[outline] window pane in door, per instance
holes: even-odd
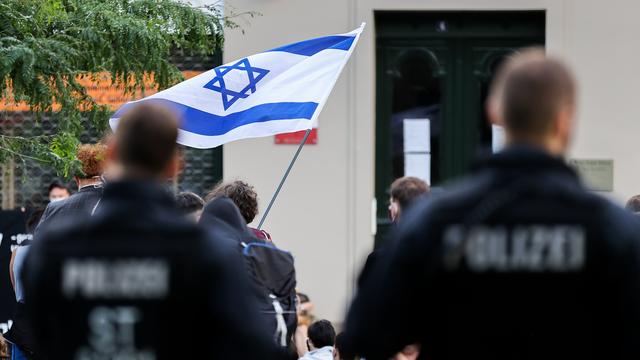
[[[410,175],[422,178],[430,184],[440,182],[440,176],[439,166],[441,123],[441,85],[438,77],[439,69],[436,57],[426,49],[414,49],[405,50],[398,54],[393,71],[393,89],[391,109],[392,113],[391,118],[392,174],[394,178]]]

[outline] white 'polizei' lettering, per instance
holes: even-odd
[[[585,258],[585,232],[582,227],[571,225],[541,225],[517,226],[513,227],[478,225],[467,228],[461,225],[452,225],[444,230],[443,241],[445,247],[444,260],[445,267],[450,270],[455,270],[464,262],[470,270],[475,272],[494,271],[500,272],[519,271],[533,272],[546,271],[563,272],[580,270],[584,266]]]
[[[142,312],[138,309],[134,307],[96,307],[89,313],[88,320],[90,332],[87,345],[81,347],[76,351],[75,360],[102,360],[106,359],[123,360],[156,360],[156,353],[151,349],[138,349],[135,337],[135,327],[142,319]]]
[[[78,259],[69,259],[62,266],[62,293],[69,298],[80,296],[86,298],[128,298],[133,299],[140,298],[145,299],[162,298],[167,295],[169,288],[169,266],[164,260],[156,259],[132,259],[111,261],[91,259],[82,260]]]

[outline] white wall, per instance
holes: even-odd
[[[614,197],[621,202],[640,192],[640,159],[637,154],[640,123],[638,112],[640,101],[640,73],[637,68],[640,63],[640,25],[635,14],[640,13],[640,1],[630,0],[596,1],[572,0],[566,2],[565,45],[562,53],[574,67],[580,82],[580,109],[578,129],[573,148],[572,156],[584,158],[599,158],[614,159]]]
[[[279,45],[312,37],[349,31],[365,20],[368,25],[350,62],[340,79],[319,119],[319,144],[305,147],[265,226],[279,245],[292,251],[296,257],[300,290],[310,295],[317,307],[316,312],[320,317],[340,322],[353,287],[353,278],[373,243],[371,205],[374,196],[375,68],[374,10],[530,10],[543,9],[547,11],[546,38],[548,52],[565,57],[574,67],[581,86],[579,109],[580,118],[578,134],[570,156],[578,158],[609,158],[615,160],[614,197],[623,199],[640,191],[640,172],[634,151],[636,134],[640,133],[640,121],[635,120],[639,100],[640,74],[634,69],[640,62],[640,23],[634,18],[640,11],[640,1],[630,0],[414,0],[226,0],[235,12],[258,11],[263,16],[240,22],[245,34],[238,30],[228,30],[224,56],[226,62]],[[224,146],[224,174],[226,179],[242,178],[255,185],[261,198],[261,210],[265,207],[294,151],[296,146],[275,145],[272,137],[238,142]]]
[[[310,295],[316,305],[318,315],[334,320],[339,320],[347,297],[348,263],[347,239],[351,238],[349,223],[348,155],[351,143],[346,123],[350,121],[349,68],[340,78],[319,119],[318,145],[305,146],[263,229],[271,233],[276,244],[293,252],[295,256],[300,290]],[[228,2],[236,13],[248,10],[261,12],[262,16],[251,19],[249,25],[242,25],[245,35],[240,31],[228,31],[224,54],[225,62],[281,45],[314,37],[351,30],[350,22],[344,8],[345,0],[305,1],[244,0]],[[296,149],[295,145],[275,145],[273,137],[236,142],[224,146],[224,179],[242,178],[255,186],[260,198],[261,212],[266,206]]]

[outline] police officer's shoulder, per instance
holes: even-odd
[[[617,253],[628,251],[632,247],[640,249],[640,218],[629,212],[620,206],[598,194],[587,190],[581,186],[572,186],[572,184],[565,183],[557,185],[561,193],[570,198],[573,202],[575,207],[583,210],[583,214],[588,217],[593,228],[598,232],[599,238],[604,240],[605,247],[610,250]]]
[[[633,214],[621,207],[606,199],[602,198],[602,215],[601,230],[607,239],[610,246],[620,246],[623,248],[630,246],[640,248],[640,219],[637,215]]]
[[[474,176],[468,176],[454,182],[439,192],[420,198],[407,213],[405,221],[406,224],[417,223],[423,223],[427,219],[431,220],[440,219],[461,211],[468,210],[469,206],[486,194],[491,185],[494,180],[494,174],[487,172],[481,172]]]
[[[418,199],[403,217],[400,226],[394,232],[394,237],[402,240],[394,244],[414,248],[423,248],[429,244],[434,244],[431,240],[436,238],[428,236],[438,229],[438,225],[441,225],[451,220],[458,220],[460,215],[465,212],[484,195],[490,187],[494,179],[494,174],[487,172],[483,172],[476,175],[463,178],[454,182],[443,191]]]

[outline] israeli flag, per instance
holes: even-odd
[[[283,46],[247,57],[218,67],[143,99],[126,103],[110,119],[111,128],[115,131],[120,117],[130,108],[141,102],[153,102],[165,105],[175,110],[181,117],[178,143],[195,148],[212,148],[235,140],[258,137],[309,129],[317,126],[317,118],[338,78],[355,47],[365,24],[350,33],[316,38]]]

